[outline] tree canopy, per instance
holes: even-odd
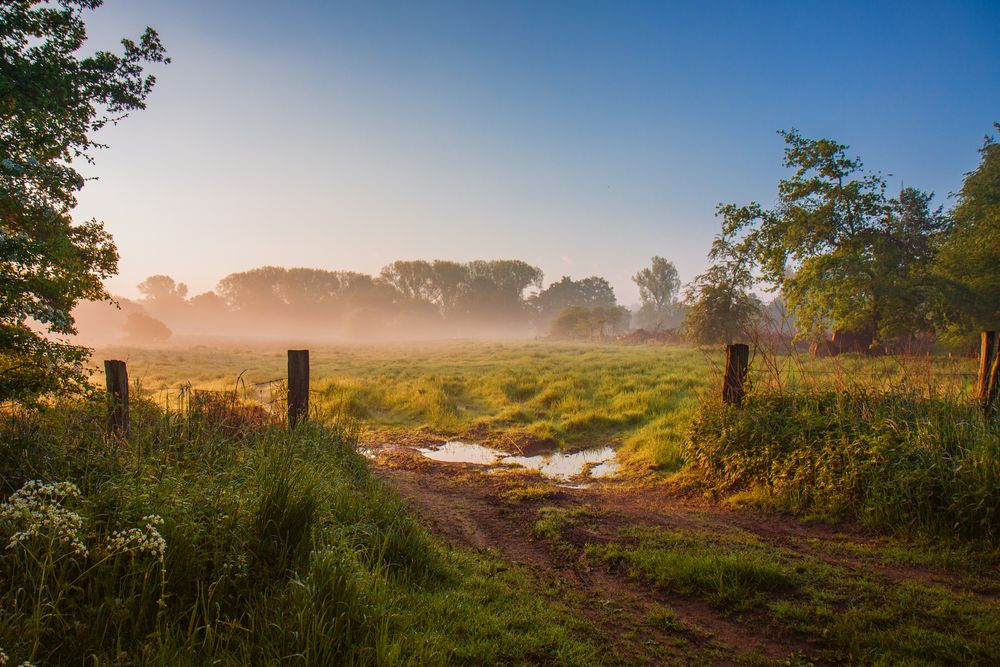
[[[616,299],[613,289],[606,279],[598,276],[593,276],[579,280],[572,280],[569,276],[564,276],[558,281],[554,282],[531,299],[533,305],[536,309],[539,318],[542,323],[548,323],[565,309],[572,306],[586,307],[603,306],[616,306]]]
[[[950,217],[952,228],[944,240],[937,258],[935,272],[947,282],[947,298],[941,310],[943,328],[954,339],[961,339],[977,329],[997,329],[1000,325],[1000,207],[1000,145],[993,136],[987,136],[980,151],[981,160],[976,169],[967,174]],[[1000,123],[994,123],[994,128],[1000,132]]]
[[[734,253],[751,258],[762,282],[780,290],[803,336],[821,336],[831,328],[864,335],[872,342],[892,342],[931,325],[932,314],[926,304],[934,303],[938,288],[929,271],[936,244],[948,225],[940,209],[931,209],[931,195],[904,187],[897,198],[887,197],[885,180],[880,174],[866,171],[860,159],[849,156],[847,146],[828,139],[808,139],[793,130],[780,133],[786,142],[784,165],[794,172],[779,182],[776,206],[767,209],[754,202],[744,206],[721,204],[722,235]]]
[[[75,332],[71,311],[80,299],[97,300],[109,298],[102,281],[117,271],[118,254],[111,236],[96,219],[77,224],[70,215],[85,180],[73,165],[76,160],[92,161],[93,150],[102,147],[95,139],[95,132],[143,107],[156,79],[144,72],[145,64],[168,61],[156,32],[148,28],[138,40],[123,39],[121,54],[102,51],[81,58],[78,54],[87,37],[81,12],[99,7],[102,0],[60,0],[56,3],[24,0],[0,3],[0,293],[0,399],[27,399],[49,391],[85,387],[84,363],[89,351],[44,335],[69,335]]]
[[[755,283],[750,256],[735,246],[724,236],[717,236],[708,255],[713,264],[686,287],[685,299],[688,307],[685,313],[684,330],[688,338],[700,344],[724,343],[729,344],[747,336],[752,329],[763,308],[762,302],[750,291]]]

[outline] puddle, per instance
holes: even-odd
[[[429,459],[445,462],[454,462],[487,465],[497,463],[503,454],[495,450],[478,444],[466,443],[458,441],[449,441],[435,448],[420,448],[416,450]]]
[[[510,463],[522,465],[526,468],[538,470],[544,475],[556,479],[568,479],[576,476],[583,472],[584,468],[590,464],[590,476],[595,478],[613,475],[618,470],[618,465],[614,460],[615,454],[614,449],[609,446],[570,453],[554,452],[529,457],[513,456],[505,456],[500,460],[504,463]]]
[[[416,450],[426,457],[438,461],[468,463],[481,465],[502,464],[514,464],[538,471],[542,474],[553,479],[566,480],[580,475],[589,464],[590,476],[595,478],[613,476],[620,468],[615,460],[615,450],[609,446],[567,453],[557,451],[533,456],[507,455],[479,444],[450,441],[436,448],[420,448]]]

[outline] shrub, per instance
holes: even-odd
[[[958,535],[968,538],[996,541],[1000,536],[1000,427],[985,423],[972,403],[953,398],[926,398],[909,394],[892,394],[856,389],[846,392],[822,391],[752,395],[742,410],[716,402],[704,403],[690,429],[685,457],[690,469],[712,489],[726,494],[763,486],[777,499],[794,508],[811,509],[856,517],[879,527]]]

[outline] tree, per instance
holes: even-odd
[[[553,283],[530,299],[543,323],[549,321],[565,309],[571,306],[591,307],[596,306],[613,306],[617,304],[613,289],[606,279],[597,276],[593,276],[576,281],[564,275],[561,280]]]
[[[143,306],[155,317],[168,320],[173,324],[190,310],[190,305],[186,298],[188,289],[184,283],[177,283],[171,276],[161,275],[154,275],[148,277],[137,285],[137,290],[144,295]]]
[[[632,278],[640,290],[641,307],[637,315],[637,325],[644,328],[657,329],[666,324],[678,321],[681,310],[677,298],[681,283],[676,267],[670,261],[655,255],[651,261],[651,266],[640,270]]]
[[[396,288],[407,299],[413,301],[434,301],[439,294],[435,284],[435,274],[432,265],[424,260],[415,260],[409,261],[399,260],[382,268],[379,278]]]
[[[513,302],[520,302],[529,287],[541,288],[543,277],[542,270],[521,260],[476,260],[468,263],[468,273],[470,281],[479,278],[486,279],[494,284],[499,292],[504,294]]]
[[[754,203],[744,206],[720,205],[719,213],[723,218],[722,235],[735,252],[754,259],[762,280],[781,292],[803,336],[823,336],[830,328],[864,337],[872,346],[897,340],[929,326],[924,313],[911,310],[915,298],[928,299],[935,286],[926,271],[936,238],[944,229],[944,217],[929,208],[931,196],[907,187],[896,200],[887,197],[885,180],[878,174],[865,171],[861,160],[847,156],[848,147],[828,139],[809,140],[793,130],[780,133],[786,142],[784,165],[795,170],[792,176],[778,182],[778,202],[771,210]]]
[[[687,287],[685,298],[688,306],[685,316],[684,326],[686,335],[695,342],[702,344],[724,343],[731,344],[739,339],[748,337],[764,307],[759,299],[749,291],[755,283],[751,258],[729,242],[723,235],[714,240],[709,256],[713,263],[707,271],[699,276]]]
[[[526,323],[529,309],[524,298],[525,291],[530,287],[541,288],[543,275],[541,270],[520,260],[478,260],[467,263],[467,277],[456,300],[455,314],[469,322],[475,322],[492,326],[512,327],[517,328]]]
[[[975,170],[967,174],[957,198],[957,203],[950,213],[952,227],[943,241],[934,271],[946,281],[946,297],[940,316],[941,327],[956,342],[979,329],[996,330],[1000,325],[1000,207],[1000,144],[992,136],[987,136],[980,151],[981,161]],[[994,128],[1000,132],[1000,123],[994,123]]]
[[[49,337],[76,333],[71,311],[79,300],[110,300],[102,281],[117,272],[117,251],[110,235],[96,219],[76,225],[70,216],[84,179],[73,166],[74,160],[92,160],[93,150],[102,147],[92,136],[106,124],[124,118],[131,111],[143,108],[156,79],[142,70],[145,63],[168,62],[156,32],[148,28],[138,41],[122,40],[123,53],[98,52],[85,58],[77,56],[87,37],[81,12],[99,7],[102,0],[61,0],[51,3],[29,0],[17,0],[0,4],[0,260],[0,399],[30,399],[43,393],[84,388],[87,378],[83,367],[90,351]]]
[[[673,304],[675,301],[681,285],[677,269],[670,261],[658,256],[654,256],[651,261],[651,266],[641,270],[633,276],[633,280],[640,289],[640,298],[643,303],[650,303],[658,309],[662,309]]]
[[[436,294],[436,300],[441,308],[442,314],[447,315],[455,309],[462,291],[462,287],[468,280],[469,271],[466,265],[451,261],[443,260],[433,260],[432,269]]]

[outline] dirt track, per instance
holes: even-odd
[[[397,450],[382,458],[377,473],[405,498],[434,532],[457,545],[495,551],[502,559],[527,566],[539,584],[539,588],[602,628],[611,662],[625,664],[735,664],[755,655],[775,661],[798,660],[815,654],[817,648],[802,638],[768,624],[767,618],[747,614],[738,617],[720,612],[696,598],[665,593],[607,568],[590,566],[581,556],[583,544],[610,541],[624,525],[648,525],[706,533],[730,531],[738,525],[785,549],[816,550],[805,543],[810,538],[829,539],[835,532],[843,538],[842,529],[800,524],[783,517],[727,511],[709,503],[686,497],[667,485],[644,486],[640,489],[610,484],[585,488],[550,487],[552,495],[539,502],[506,502],[503,497],[508,484],[502,475],[486,474],[483,467],[465,464],[431,462],[409,452]],[[566,536],[575,549],[560,549],[534,536],[534,527],[540,505],[568,508],[594,506],[603,511],[585,527],[576,527]],[[647,619],[651,611],[666,608],[682,621],[679,627],[666,630],[651,626]],[[864,535],[852,535],[851,539],[865,540]]]
[[[582,546],[614,540],[624,526],[651,526],[712,536],[744,531],[791,555],[807,555],[838,566],[883,577],[888,581],[910,579],[959,587],[949,575],[913,567],[877,565],[840,550],[824,550],[823,544],[848,541],[866,545],[879,538],[852,526],[804,522],[786,515],[742,509],[732,510],[684,492],[666,482],[640,486],[610,483],[582,488],[549,487],[545,499],[512,501],[505,497],[511,479],[476,465],[432,462],[403,447],[379,456],[378,474],[406,500],[436,534],[457,545],[492,551],[508,562],[526,565],[546,595],[559,599],[575,613],[593,622],[601,630],[611,664],[734,664],[760,660],[788,664],[824,664],[820,647],[810,638],[777,626],[768,615],[754,612],[735,614],[716,609],[696,597],[666,593],[611,569],[587,563]],[[540,506],[574,509],[593,505],[602,512],[568,531],[562,548],[535,536],[534,529]],[[647,620],[651,611],[668,608],[682,623],[666,629],[655,627]]]

